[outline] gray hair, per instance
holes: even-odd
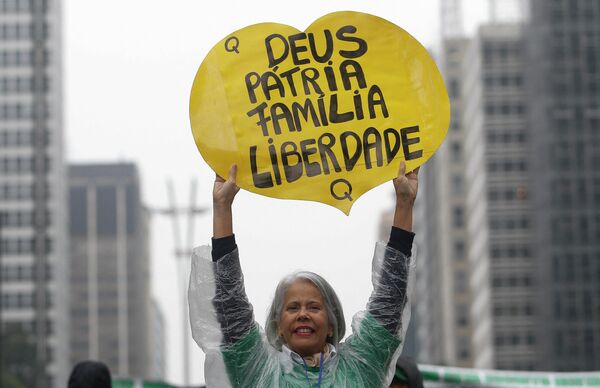
[[[279,282],[267,316],[265,329],[268,341],[276,350],[281,350],[283,344],[283,340],[279,335],[279,323],[284,306],[285,292],[291,284],[298,280],[305,280],[310,282],[317,287],[323,299],[329,322],[333,329],[333,333],[331,337],[327,337],[327,342],[337,347],[339,343],[345,334],[345,321],[342,306],[337,295],[330,284],[318,274],[307,271],[298,271],[286,276]]]

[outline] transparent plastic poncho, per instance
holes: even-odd
[[[210,247],[204,246],[194,249],[188,294],[190,319],[193,338],[205,353],[205,380],[208,388],[241,387],[245,388],[290,387],[317,387],[319,368],[307,367],[299,356],[275,349],[269,343],[261,326],[254,321],[252,306],[247,299],[237,249],[221,258],[216,262],[212,262]],[[414,268],[411,258],[379,242],[376,247],[372,267],[373,291],[367,305],[367,309],[354,315],[352,323],[352,333],[342,342],[336,345],[336,352],[324,361],[320,387],[354,387],[367,388],[388,387],[394,373],[396,361],[402,349],[402,342],[410,317],[410,305],[408,296],[414,282]]]

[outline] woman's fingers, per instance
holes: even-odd
[[[406,171],[406,163],[403,159],[400,163],[398,174],[398,178],[400,178],[404,176]]]
[[[229,174],[229,175],[228,179],[231,183],[236,184],[237,174],[237,166],[238,165],[234,164],[230,167]]]

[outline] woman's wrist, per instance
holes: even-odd
[[[412,231],[413,217],[413,206],[411,203],[402,201],[397,201],[394,216],[393,226],[399,228],[403,229],[407,231]]]
[[[232,235],[233,234],[232,219],[232,213],[231,204],[223,204],[213,203],[213,238],[220,238]]]
[[[213,209],[214,211],[225,212],[231,212],[232,204],[232,202],[224,201],[223,202],[217,201],[213,201]]]

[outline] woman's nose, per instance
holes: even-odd
[[[308,314],[306,310],[305,309],[301,309],[299,312],[298,316],[298,320],[305,321],[310,319]]]

